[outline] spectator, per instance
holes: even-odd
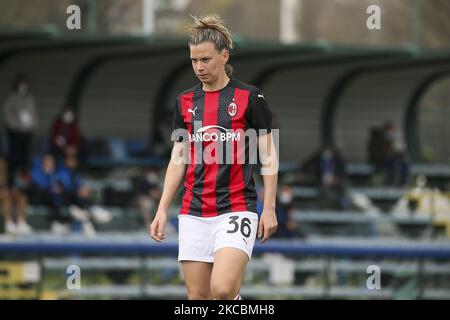
[[[277,232],[272,236],[275,238],[292,238],[300,235],[297,231],[297,225],[293,217],[293,191],[292,187],[288,186],[283,186],[280,190],[279,194],[276,200],[276,212],[278,224]],[[257,192],[257,209],[259,217],[262,213],[264,200],[264,190],[259,184],[256,188]]]
[[[144,222],[146,227],[149,227],[152,221],[153,215],[158,204],[159,200],[161,196],[161,189],[159,185],[160,178],[158,172],[154,169],[148,169],[146,174],[138,178],[137,185],[136,183],[137,202],[141,216]]]
[[[407,182],[409,171],[409,167],[404,154],[404,146],[395,126],[390,120],[384,126],[384,144],[385,148],[384,155],[384,159],[382,165],[382,169],[385,176],[385,185],[404,186]]]
[[[302,176],[306,176],[310,178],[313,183],[320,188],[320,207],[324,209],[348,209],[351,204],[347,195],[347,178],[345,170],[345,163],[340,154],[333,146],[325,145],[302,165]]]
[[[64,164],[59,167],[57,171],[57,175],[64,191],[64,204],[69,207],[69,211],[72,217],[77,220],[82,222],[83,233],[91,236],[95,235],[95,230],[90,219],[90,214],[97,222],[102,223],[110,221],[112,215],[107,211],[93,203],[91,190],[84,184],[82,176],[79,170],[78,160],[75,155],[70,155],[65,158]]]
[[[32,178],[30,190],[31,199],[35,203],[44,205],[51,209],[50,216],[51,228],[54,233],[59,234],[66,234],[70,232],[70,224],[72,221],[69,217],[63,216],[61,210],[65,203],[63,186],[59,180],[56,170],[55,158],[50,154],[43,156],[42,160],[34,164],[32,171]]]
[[[368,144],[368,162],[375,168],[375,172],[379,172],[382,164],[385,158],[385,146],[386,148],[384,134],[382,129],[375,127],[370,130],[371,131]]]
[[[50,138],[51,139],[50,144],[52,149],[52,153],[59,159],[63,159],[70,153],[79,154],[81,146],[81,139],[82,141],[79,125],[74,112],[71,106],[66,106],[58,117],[54,121],[51,129]],[[68,149],[72,150],[69,153]]]
[[[294,215],[293,204],[294,195],[292,187],[285,185],[280,188],[279,195],[277,199],[276,212],[277,213],[278,227],[277,231],[274,235],[275,238],[292,238],[298,236],[297,229],[297,224],[293,216]]]
[[[443,192],[437,188],[433,188],[427,185],[427,179],[425,175],[420,174],[415,177],[415,185],[407,189],[402,197],[395,204],[391,212],[395,217],[407,217],[411,215],[420,215],[428,217],[432,219],[434,226],[441,228],[441,227],[445,227],[446,236],[450,238],[450,198]],[[431,235],[434,236],[435,230],[433,230]]]
[[[0,157],[0,198],[1,208],[3,212],[5,228],[5,232],[9,234],[29,234],[32,232],[32,228],[28,224],[26,220],[26,212],[28,205],[26,195],[16,188],[9,190],[7,186],[7,170],[5,161]],[[12,215],[14,204],[15,204],[17,212],[17,224],[15,223]]]
[[[388,156],[384,161],[385,183],[392,186],[405,186],[408,180],[409,172],[409,166],[405,158],[404,153],[400,151],[396,151]]]
[[[4,115],[8,144],[7,156],[8,166],[8,187],[13,188],[17,172],[23,172],[28,168],[31,142],[33,133],[37,127],[38,121],[33,95],[29,91],[29,86],[27,78],[23,75],[19,75],[14,83],[13,90],[7,98],[4,104]]]
[[[394,146],[398,140],[399,139],[396,128],[393,122],[389,120],[387,121],[386,121],[383,127],[383,137],[384,143],[385,155],[393,152],[394,150]]]

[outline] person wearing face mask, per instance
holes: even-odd
[[[144,222],[146,227],[150,226],[152,218],[156,210],[159,200],[161,196],[160,185],[160,179],[158,171],[154,169],[148,169],[138,180],[136,186],[137,199],[137,204],[142,218]]]
[[[57,117],[52,126],[50,137],[51,141],[50,141],[53,155],[59,159],[64,159],[68,154],[70,149],[70,153],[79,154],[81,143],[81,135],[79,125],[74,112],[71,106],[66,106],[58,117]]]
[[[277,232],[273,236],[274,238],[283,239],[300,238],[304,238],[304,235],[298,230],[298,226],[294,218],[294,209],[293,205],[294,195],[293,188],[289,185],[284,185],[279,188],[277,193],[276,204],[276,215],[278,223]],[[257,205],[258,215],[260,216],[263,210],[264,196],[264,189],[258,184],[256,188],[257,194]]]
[[[302,171],[303,176],[309,176],[309,181],[315,186],[319,187],[319,205],[320,209],[331,210],[329,209],[341,210],[348,209],[350,205],[347,193],[348,180],[345,170],[346,163],[335,146],[327,144],[323,146],[308,159],[302,166],[301,173]]]
[[[36,111],[35,101],[32,95],[29,91],[29,84],[26,75],[19,75],[14,82],[11,92],[5,101],[3,110],[4,122],[7,134],[7,153],[8,173],[8,188],[14,190],[18,172],[23,173],[28,169],[32,136],[38,125],[38,119]]]
[[[274,237],[277,238],[287,238],[300,237],[300,235],[297,231],[297,225],[293,217],[293,203],[294,195],[292,187],[288,185],[285,185],[280,188],[279,193],[277,200],[276,211],[278,222],[278,230]]]

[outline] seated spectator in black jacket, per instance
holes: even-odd
[[[310,182],[314,185],[320,188],[320,209],[347,209],[350,204],[346,194],[347,184],[347,178],[345,170],[345,163],[337,149],[330,145],[325,145],[311,156],[301,167],[302,176],[306,176],[306,180]]]
[[[162,193],[161,191],[161,187],[159,184],[160,179],[158,171],[154,169],[148,169],[145,174],[139,177],[136,184],[137,202],[141,216],[147,229],[150,225],[154,214],[155,214],[157,207],[159,201]]]
[[[294,215],[293,204],[294,195],[292,187],[285,185],[280,188],[279,194],[277,198],[276,211],[277,218],[278,222],[278,226],[277,231],[274,235],[275,238],[293,238],[299,236],[299,234],[297,231],[297,224],[294,219]]]
[[[287,239],[296,237],[300,236],[297,230],[297,225],[294,219],[293,202],[294,196],[292,187],[286,185],[281,187],[278,193],[276,200],[276,210],[275,208],[278,223],[277,232],[272,236],[275,238],[280,238]],[[256,203],[258,216],[261,216],[264,206],[264,188],[260,187],[262,186],[258,184],[256,185],[257,195],[257,199]]]

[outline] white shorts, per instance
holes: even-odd
[[[178,261],[187,260],[189,261],[214,262],[214,253],[218,250],[225,247],[231,247],[240,249],[246,253],[250,261],[258,227],[258,216],[256,213],[245,211],[247,212],[235,212],[224,214],[214,217],[200,217],[189,215],[179,215],[179,250]]]

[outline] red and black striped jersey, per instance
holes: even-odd
[[[250,141],[242,136],[247,129],[255,129],[259,135],[261,129],[271,132],[271,114],[262,91],[256,87],[244,83],[236,79],[231,79],[224,89],[213,91],[204,91],[201,84],[183,92],[178,96],[175,108],[175,129],[185,128],[190,137],[189,142],[190,161],[187,165],[182,202],[181,214],[191,215],[203,217],[213,217],[221,214],[244,211],[257,212],[256,205],[256,194],[253,176],[255,163],[250,161],[249,150]],[[209,149],[213,158],[217,153],[221,153],[221,159],[232,159],[232,162],[220,163],[203,160]],[[220,133],[227,141],[217,148],[220,139],[216,139]],[[245,162],[236,160],[245,151]],[[225,143],[232,143],[232,148],[226,148]],[[246,141],[240,143],[240,138]],[[202,161],[198,160],[203,156]]]

